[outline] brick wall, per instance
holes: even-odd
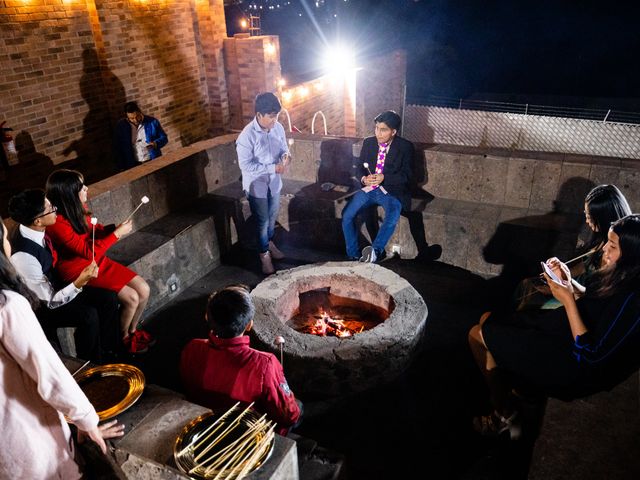
[[[327,119],[327,128],[329,135],[363,137],[373,134],[373,118],[382,111],[393,110],[402,115],[404,86],[406,82],[406,53],[402,51],[395,51],[367,61],[356,71],[355,77],[347,75],[340,77],[326,75],[307,82],[283,88],[281,97],[283,105],[288,111],[293,125],[306,133],[310,133],[313,116],[318,111],[322,111]],[[315,133],[323,132],[323,123],[318,115],[315,125]],[[281,115],[280,120],[283,124],[287,121],[286,116]]]
[[[319,78],[283,89],[281,97],[284,108],[288,111],[292,124],[302,132],[311,133],[311,124],[315,113],[321,111],[325,115],[328,135],[345,135],[345,114],[344,110],[345,84],[343,79],[327,76]],[[324,134],[324,126],[322,117],[318,114],[314,125],[316,134]],[[283,112],[278,120],[288,129],[288,120]]]
[[[0,84],[0,118],[13,128],[19,153],[19,164],[14,166],[1,165],[0,186],[3,191],[1,210],[5,210],[6,196],[22,188],[42,186],[47,174],[56,166],[80,168],[92,182],[113,173],[115,169],[111,148],[112,130],[115,121],[121,116],[125,101],[137,100],[143,111],[160,119],[171,140],[164,151],[170,151],[210,136],[228,126],[229,114],[221,46],[226,35],[223,0],[86,0],[3,0],[0,4],[0,68],[3,74]]]
[[[255,96],[259,93],[269,91],[279,94],[278,85],[281,75],[279,37],[266,35],[250,37],[246,34],[224,39],[224,53],[230,110],[230,127],[234,129],[242,129],[255,115],[254,105]]]

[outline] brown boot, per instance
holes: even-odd
[[[259,254],[262,266],[262,270],[263,274],[268,275],[275,273],[275,270],[272,263],[271,256],[270,252],[268,250],[267,252],[261,253]]]
[[[271,255],[271,258],[275,260],[280,260],[285,258],[285,257],[284,253],[279,250],[272,241],[269,241],[269,244],[268,249]]]

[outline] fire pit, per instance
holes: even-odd
[[[408,282],[393,272],[378,265],[355,262],[329,262],[282,271],[264,280],[251,292],[256,306],[256,314],[252,336],[256,347],[274,352],[279,357],[280,353],[273,340],[280,335],[286,340],[283,345],[284,369],[292,389],[307,400],[326,399],[362,391],[393,379],[408,366],[419,346],[427,316],[427,308],[421,296]],[[347,330],[340,333],[326,334],[328,330]],[[319,335],[316,330],[325,328],[325,335]]]

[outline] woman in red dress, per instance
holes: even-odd
[[[53,243],[58,254],[56,269],[62,281],[72,281],[94,258],[99,268],[99,275],[88,283],[91,286],[115,291],[122,305],[121,326],[124,344],[131,353],[143,353],[154,340],[147,332],[137,328],[141,315],[148,301],[150,289],[146,281],[130,269],[106,257],[107,250],[123,236],[132,232],[132,221],[128,220],[115,227],[95,224],[95,242],[93,242],[93,233],[89,212],[86,205],[88,189],[81,173],[73,170],[62,169],[54,172],[48,177],[46,187],[47,197],[57,208],[58,215],[56,223],[47,228],[47,233]]]

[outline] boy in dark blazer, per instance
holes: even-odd
[[[411,202],[410,191],[411,166],[415,148],[412,143],[397,135],[402,120],[397,113],[392,111],[385,111],[375,118],[375,135],[364,140],[360,156],[357,175],[363,186],[352,198],[343,211],[342,226],[346,244],[346,250],[348,259],[374,263],[384,258],[386,245],[393,233],[402,211],[409,211]],[[385,212],[384,220],[372,245],[364,248],[360,254],[355,223],[355,218],[360,211],[372,205],[382,206]]]

